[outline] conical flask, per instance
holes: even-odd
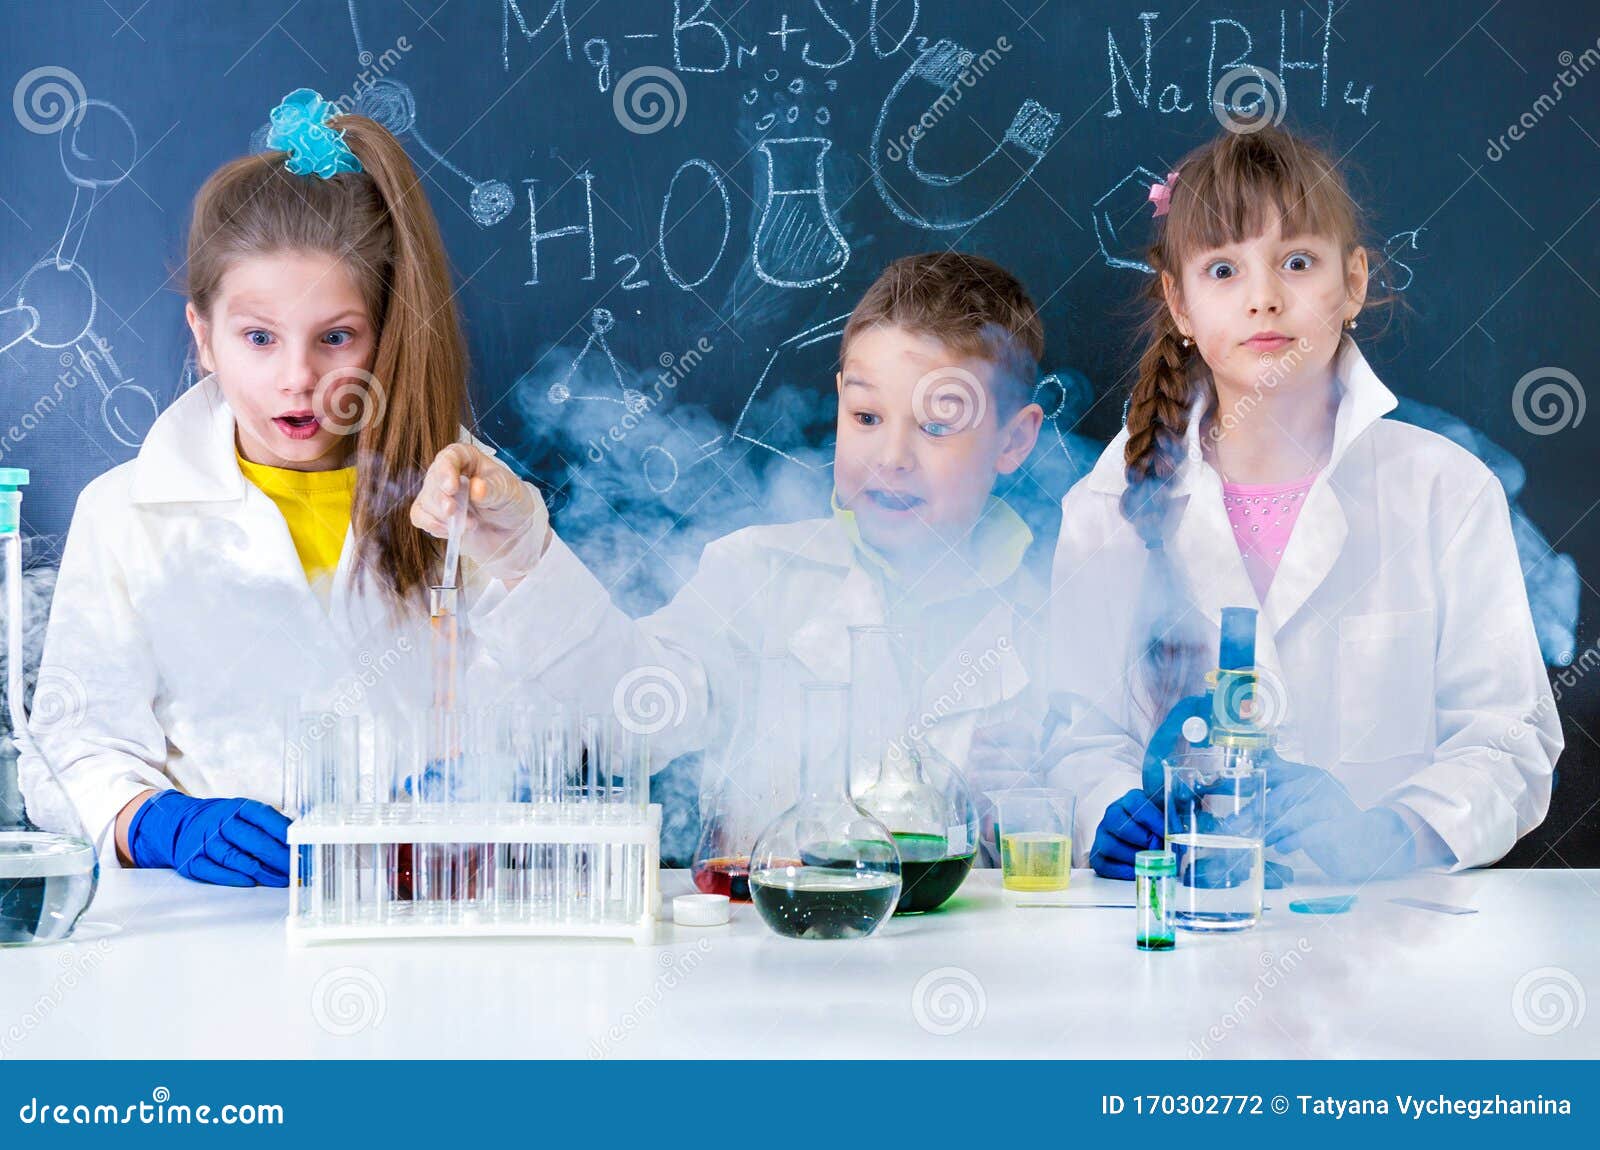
[[[799,745],[794,717],[798,710],[798,669],[788,654],[756,654],[745,652],[737,658],[737,707],[731,733],[720,749],[706,757],[706,768],[712,774],[702,806],[701,835],[691,864],[695,886],[703,892],[728,895],[733,901],[749,901],[750,854],[759,833],[798,797]]]
[[[18,747],[8,738],[0,749],[0,946],[59,941],[69,935],[94,897],[98,876],[97,855],[61,782],[34,743],[28,729],[25,701],[23,595],[20,526],[21,487],[29,481],[26,469],[0,468],[0,546],[4,547],[6,639],[6,705],[12,733],[31,758],[26,789],[21,779]]]
[[[832,218],[825,180],[824,158],[832,142],[820,137],[764,139],[756,148],[766,159],[767,196],[760,215],[752,250],[752,264],[757,275],[766,282],[780,287],[805,288],[832,279],[844,269],[850,257],[850,245]]]
[[[848,790],[848,684],[812,683],[804,685],[801,799],[777,817],[760,835],[751,855],[750,888],[753,903],[769,927],[782,936],[809,939],[850,939],[868,936],[893,914],[901,889],[901,860],[888,829],[851,800]]]
[[[977,847],[977,811],[961,770],[936,753],[922,733],[924,718],[918,705],[923,679],[920,636],[915,629],[882,625],[851,626],[851,780],[856,802],[889,828],[901,855],[903,888],[896,914],[912,914],[938,909],[957,891],[973,865]]]

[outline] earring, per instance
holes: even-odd
[[[1181,346],[1185,348],[1191,347],[1193,342],[1188,336],[1182,336],[1180,340]]]
[[[1358,325],[1357,320],[1353,317],[1345,319],[1343,327],[1348,331],[1352,331],[1356,329]]]

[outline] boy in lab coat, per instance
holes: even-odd
[[[867,289],[842,334],[833,512],[824,518],[741,529],[707,545],[695,575],[664,608],[636,622],[614,606],[607,591],[557,537],[528,581],[564,611],[549,616],[540,643],[547,684],[577,685],[590,707],[615,711],[624,722],[649,700],[669,699],[670,716],[652,716],[654,761],[724,744],[734,722],[739,653],[787,651],[805,674],[828,680],[850,679],[849,626],[880,623],[914,625],[922,634],[923,700],[938,710],[924,734],[937,753],[966,769],[975,792],[1011,784],[1026,776],[1044,707],[1039,671],[1030,669],[1034,623],[1043,621],[1043,589],[1022,565],[1033,536],[1018,514],[992,494],[996,479],[1019,469],[1035,445],[1043,413],[1030,399],[1043,346],[1042,324],[1022,284],[991,260],[941,251],[898,259]]]

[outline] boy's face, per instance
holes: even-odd
[[[995,365],[984,359],[961,357],[932,336],[887,323],[867,330],[852,339],[838,377],[839,401],[834,479],[839,505],[855,513],[863,539],[874,548],[903,561],[925,557],[934,562],[962,544],[981,515],[998,475],[1013,473],[1032,451],[1043,415],[1037,404],[1027,404],[1003,420],[995,401]]]
[[[199,314],[191,302],[186,312],[205,372],[214,373],[236,419],[239,452],[252,462],[297,470],[325,470],[345,465],[361,421],[383,399],[366,384],[376,353],[377,335],[360,292],[343,263],[331,255],[309,252],[282,252],[241,258],[223,275],[209,318]]]

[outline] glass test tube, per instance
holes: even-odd
[[[1142,950],[1171,950],[1175,944],[1175,927],[1171,912],[1171,899],[1177,866],[1175,853],[1165,850],[1137,851],[1135,858],[1136,947]]]
[[[429,591],[432,695],[424,754],[415,790],[421,801],[437,807],[418,812],[426,819],[442,822],[448,820],[453,785],[458,781],[461,746],[461,709],[463,701],[459,644],[458,589],[452,586],[433,586]],[[417,844],[418,896],[425,916],[453,918],[458,914],[456,879],[462,869],[459,846],[446,842]]]

